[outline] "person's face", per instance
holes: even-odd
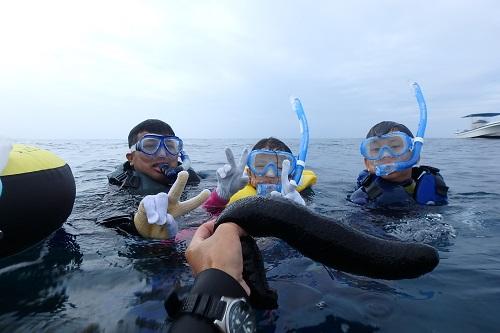
[[[258,184],[278,184],[281,178],[277,175],[273,175],[259,176],[256,175],[248,169],[247,168],[247,173],[249,177],[249,181],[250,183],[253,187],[257,187]]]
[[[159,166],[163,164],[168,164],[169,167],[178,167],[178,155],[170,155],[162,145],[155,155],[148,155],[142,152],[138,151],[131,152],[126,154],[127,159],[137,172],[141,172],[145,174],[156,181],[162,183],[166,183],[167,179],[161,171]],[[153,134],[155,133],[141,132],[138,136],[138,141],[147,134]]]
[[[408,160],[411,156],[411,152],[406,153],[403,157],[395,158],[387,156],[384,156],[381,160],[375,161],[364,159],[364,163],[366,168],[371,174],[375,174],[375,166],[385,164],[390,164],[396,162]],[[388,175],[382,176],[381,177],[386,180],[393,182],[403,182],[411,178],[412,172],[412,167],[407,169],[393,172]]]
[[[255,167],[264,168],[267,164],[271,162],[275,165],[277,164],[277,171],[273,168],[268,168],[265,174],[261,176],[256,174],[249,169],[251,168],[247,168],[247,174],[249,177],[249,182],[253,187],[257,187],[258,184],[279,184],[281,180],[281,174],[284,157],[280,156],[281,157],[272,156],[270,160],[268,155],[264,154],[260,155],[258,154],[253,160]],[[277,151],[277,150],[265,147],[261,150]]]
[[[403,155],[398,157],[394,157],[385,155],[379,160],[372,160],[364,159],[364,163],[366,168],[371,174],[375,174],[375,169],[377,165],[391,164],[396,162],[407,161],[412,157],[412,153],[413,152],[409,151]],[[393,172],[388,175],[382,176],[381,177],[386,180],[393,182],[403,182],[410,179],[412,174],[412,167],[407,169]],[[394,146],[399,141],[391,142],[389,138],[389,142],[384,142],[384,145]],[[391,131],[390,133],[395,131]]]

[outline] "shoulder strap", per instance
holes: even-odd
[[[446,185],[442,176],[439,172],[440,170],[437,168],[429,166],[422,166],[418,167],[414,167],[412,171],[412,177],[416,182],[415,196],[418,196],[420,189],[421,191],[420,181],[424,176],[428,175],[434,178],[434,182],[435,193],[440,196],[446,198],[449,187]]]
[[[383,193],[383,189],[374,181],[376,177],[375,175],[368,173],[362,181],[361,179],[361,186],[364,190],[370,200],[374,199],[381,195]]]
[[[434,175],[439,174],[440,169],[430,166],[422,165],[421,166],[413,167],[412,170],[412,177],[414,180],[418,180],[424,173],[430,173]]]

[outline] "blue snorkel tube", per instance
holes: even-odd
[[[301,103],[299,99],[293,96],[290,100],[292,105],[293,110],[295,111],[299,120],[301,135],[300,149],[297,157],[296,168],[293,179],[297,185],[300,183],[301,176],[303,171],[305,167],[305,163],[308,149],[309,137],[309,133],[307,120]]]
[[[415,81],[412,85],[414,89],[415,95],[419,106],[420,114],[420,119],[417,134],[413,139],[414,145],[412,151],[412,155],[410,159],[406,161],[397,162],[383,165],[379,165],[375,167],[376,175],[379,176],[384,176],[396,171],[399,171],[410,168],[415,165],[418,161],[420,157],[420,153],[423,145],[425,132],[427,121],[427,110],[425,101],[421,90],[419,85]]]
[[[183,170],[187,171],[191,166],[191,161],[188,154],[182,149],[180,153],[180,157],[182,162],[182,166]]]

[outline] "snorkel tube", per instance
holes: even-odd
[[[305,162],[307,154],[308,149],[309,137],[309,133],[307,120],[301,103],[299,99],[293,96],[290,100],[292,105],[293,110],[295,111],[299,120],[301,135],[300,149],[297,158],[297,162],[296,168],[293,179],[297,185],[299,184],[303,171],[305,167]]]
[[[188,154],[182,149],[180,153],[179,154],[182,164],[182,165],[172,168],[167,164],[161,164],[160,169],[167,178],[173,183],[177,178],[178,173],[182,171],[188,171],[189,168],[190,170],[191,165],[191,161]]]
[[[191,166],[191,161],[188,154],[182,149],[180,153],[180,157],[182,162],[182,168],[187,171]]]
[[[420,119],[417,134],[415,138],[413,138],[414,145],[412,151],[412,155],[410,160],[375,166],[375,171],[377,176],[384,176],[396,171],[399,171],[410,168],[417,163],[420,157],[420,153],[423,145],[425,132],[427,121],[427,110],[425,101],[422,92],[418,83],[414,82],[412,85],[414,89],[415,95],[419,106],[420,114]]]

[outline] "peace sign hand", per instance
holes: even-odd
[[[245,148],[241,154],[239,164],[236,165],[234,156],[230,148],[226,148],[225,151],[228,163],[216,170],[216,175],[218,183],[216,190],[217,194],[220,198],[228,201],[230,197],[245,186],[248,182],[248,176],[244,175],[244,171],[248,155],[248,148]]]

